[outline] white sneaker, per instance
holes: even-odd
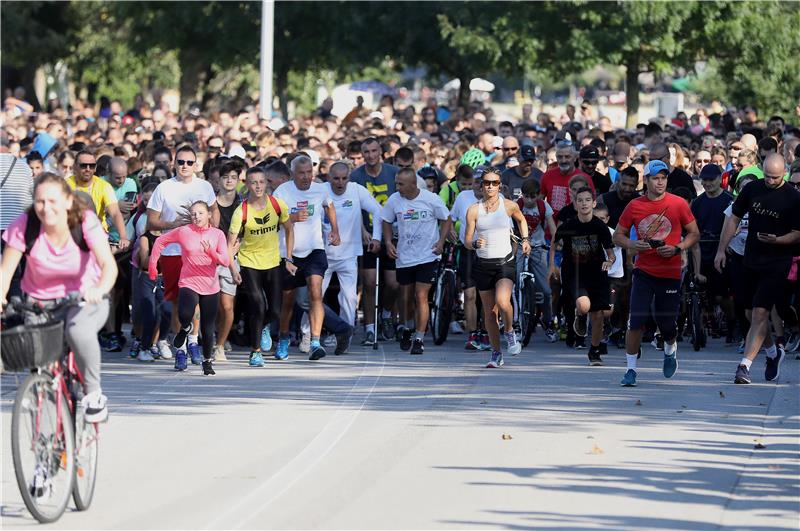
[[[161,358],[168,360],[173,358],[173,354],[167,340],[159,340],[157,343],[158,350]]]
[[[141,362],[154,362],[155,358],[151,349],[141,349],[138,353],[137,359]],[[155,353],[158,353],[157,348]]]
[[[83,408],[86,422],[93,423],[99,423],[107,421],[108,416],[107,401],[107,397],[98,391],[85,395],[81,401],[81,405]]]
[[[465,332],[457,321],[451,321],[450,326],[450,333],[453,334],[457,335],[462,334]]]
[[[225,350],[223,346],[215,345],[212,356],[212,360],[216,362],[223,362],[228,361],[227,356],[226,358]]]
[[[309,353],[310,351],[310,334],[306,334],[304,333],[301,340],[299,344],[299,348],[300,352],[305,353]]]
[[[329,335],[324,338],[323,342],[323,346],[326,348],[336,348],[337,344],[336,336],[334,335]]]

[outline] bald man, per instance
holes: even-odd
[[[748,133],[741,136],[740,142],[743,144],[743,149],[749,149],[757,152],[757,140],[754,135]]]
[[[781,364],[785,355],[782,345],[776,345],[769,331],[769,317],[771,310],[783,297],[796,243],[800,242],[800,192],[784,182],[785,161],[779,154],[771,154],[764,162],[764,178],[753,181],[742,189],[732,207],[732,215],[726,218],[714,263],[720,273],[726,262],[726,250],[741,220],[747,214],[749,218],[749,228],[744,257],[744,278],[749,279],[745,287],[746,297],[752,309],[751,326],[746,339],[744,355],[737,369],[734,382],[738,384],[751,384],[750,368],[760,349],[764,347],[767,353],[765,380],[774,381],[779,377]]]

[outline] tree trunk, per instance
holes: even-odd
[[[471,92],[469,86],[472,77],[468,74],[463,73],[459,75],[460,84],[458,102],[459,102],[459,106],[463,107],[465,111],[469,111],[469,107]]]
[[[279,108],[283,119],[288,121],[288,70],[277,70],[276,74],[275,85],[279,100]],[[272,106],[272,102],[268,102],[268,106]]]
[[[640,71],[640,59],[638,55],[633,57],[627,62],[626,69],[626,128],[631,129],[638,123],[639,99],[639,83],[638,78]]]
[[[210,65],[204,63],[201,53],[195,50],[190,49],[180,50],[179,59],[181,67],[180,82],[180,109],[185,110],[193,103],[197,103],[201,94],[202,85],[204,84],[206,72],[210,71]]]

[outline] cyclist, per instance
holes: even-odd
[[[671,378],[677,369],[677,331],[676,320],[680,304],[682,252],[692,247],[699,240],[699,230],[687,202],[680,197],[666,192],[669,168],[664,162],[657,160],[648,162],[645,172],[646,195],[636,198],[628,204],[619,220],[613,239],[614,243],[624,249],[638,252],[633,273],[630,303],[630,314],[626,336],[626,348],[627,370],[621,382],[622,386],[631,387],[636,385],[636,364],[640,352],[643,330],[653,309],[653,316],[665,341],[663,371],[665,378]],[[635,227],[638,240],[630,240],[630,230]],[[681,237],[682,231],[687,232],[682,242]]]
[[[192,204],[188,210],[193,222],[156,238],[149,260],[148,272],[151,280],[156,280],[158,260],[162,252],[167,246],[177,244],[181,248],[182,264],[178,287],[179,292],[177,308],[180,328],[173,340],[173,346],[179,348],[183,345],[192,329],[196,308],[200,307],[200,327],[203,356],[202,366],[204,375],[215,375],[212,365],[216,317],[218,309],[220,287],[217,266],[229,266],[230,260],[224,232],[210,225],[211,213],[208,204],[202,199]],[[182,371],[187,369],[187,355],[179,350],[176,355],[175,370]]]
[[[283,200],[268,195],[266,177],[263,168],[256,166],[246,171],[247,199],[235,209],[231,217],[227,238],[229,251],[232,256],[238,247],[238,260],[241,270],[232,273],[234,282],[241,285],[241,293],[248,302],[247,319],[251,351],[249,359],[249,366],[260,367],[264,366],[263,355],[273,347],[269,322],[279,317],[281,305],[282,275],[279,240],[279,226],[283,228],[284,240],[290,255],[293,250],[293,227],[289,219],[289,208]],[[296,267],[290,263],[286,263],[287,270],[295,271]]]
[[[429,302],[428,295],[438,269],[438,255],[442,255],[442,250],[447,233],[448,224],[442,223],[437,236],[437,220],[445,221],[449,213],[442,201],[436,194],[417,188],[415,172],[410,168],[403,168],[397,172],[396,191],[383,206],[382,213],[384,239],[388,256],[396,260],[398,281],[401,287],[401,319],[405,325],[400,342],[401,350],[410,350],[410,354],[419,355],[424,353],[424,338],[429,318]],[[398,230],[397,247],[392,242],[392,225],[396,221]],[[409,311],[412,299],[415,303],[414,321]]]
[[[483,307],[485,325],[488,331],[493,352],[486,368],[500,368],[504,363],[500,343],[500,332],[497,319],[493,312],[496,305],[503,322],[508,349],[513,356],[522,350],[513,330],[513,309],[511,300],[516,273],[515,258],[511,243],[511,235],[512,219],[516,222],[522,239],[522,252],[527,255],[530,251],[530,243],[527,223],[516,202],[504,198],[500,193],[501,176],[497,168],[487,168],[482,175],[483,199],[470,207],[467,213],[467,226],[465,232],[465,245],[469,250],[476,249],[476,257],[472,273],[477,288],[480,294]]]
[[[62,299],[73,292],[81,292],[86,305],[64,307],[54,317],[65,322],[65,339],[72,350],[85,380],[87,394],[81,401],[88,422],[103,422],[108,418],[107,401],[101,390],[101,352],[97,333],[104,325],[109,313],[109,301],[103,298],[114,286],[117,274],[117,266],[109,245],[107,235],[96,215],[76,198],[66,181],[53,173],[45,172],[34,182],[33,205],[10,225],[3,235],[5,247],[2,259],[2,278],[0,282],[0,308],[4,306],[13,274],[25,254],[26,264],[21,283],[22,292],[32,299],[43,302]]]

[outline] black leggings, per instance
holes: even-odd
[[[178,315],[181,327],[185,328],[191,325],[198,303],[200,307],[200,333],[202,344],[204,359],[208,360],[212,357],[215,335],[215,327],[219,301],[219,292],[208,295],[200,295],[188,288],[179,288],[178,301]]]
[[[242,266],[240,270],[242,281],[242,290],[239,292],[245,294],[249,303],[248,318],[247,316],[251,348],[259,351],[262,328],[270,322],[279,318],[279,314],[282,294],[280,265],[265,271]]]

